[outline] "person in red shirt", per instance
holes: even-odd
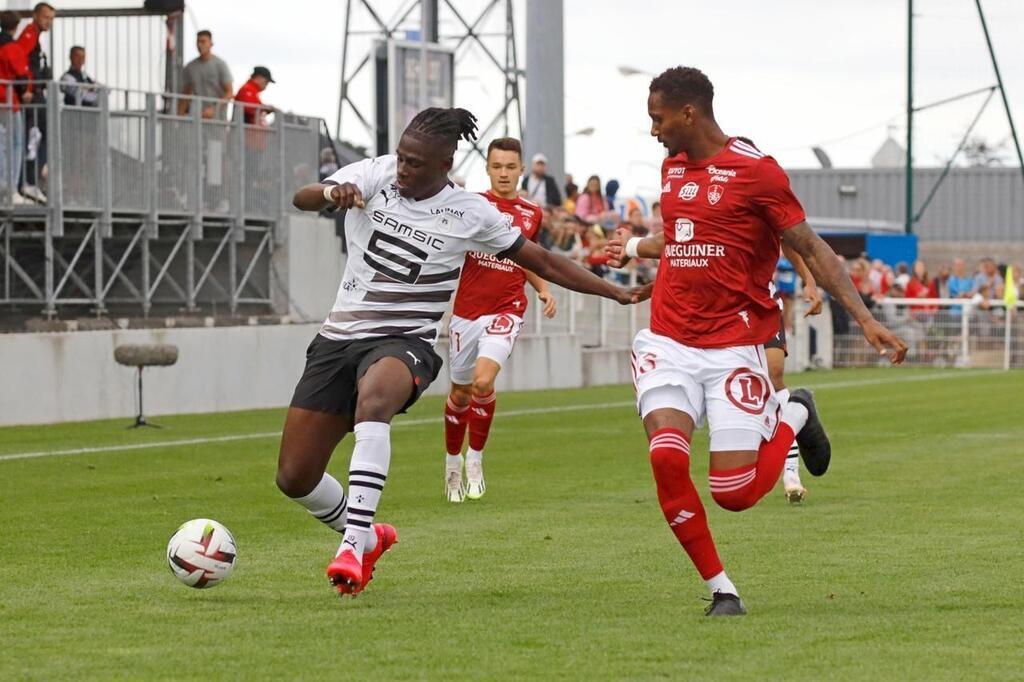
[[[510,355],[522,327],[527,303],[523,285],[528,281],[536,291],[546,317],[554,317],[557,305],[546,281],[509,260],[478,252],[468,252],[463,265],[449,328],[449,365],[452,384],[444,412],[446,449],[445,492],[447,501],[461,503],[465,497],[478,500],[486,492],[482,464],[483,453],[496,407],[495,379]],[[497,138],[490,143],[487,152],[487,170],[492,189],[482,194],[503,216],[508,223],[530,241],[536,241],[543,216],[541,206],[519,196],[516,189],[523,171],[521,142],[513,138]],[[465,459],[466,482],[463,484],[463,444],[468,426],[469,444]]]
[[[21,172],[24,149],[24,118],[21,112],[21,104],[31,102],[33,94],[29,88],[30,80],[30,72],[26,53],[13,36],[19,22],[17,15],[10,11],[0,12],[0,76],[0,96],[0,110],[9,108],[12,112],[5,118],[11,121],[11,159],[3,158],[3,151],[8,145],[0,145],[0,177],[4,177],[4,184],[9,190],[13,204],[30,203],[18,191],[18,176]],[[0,124],[0,135],[6,136],[7,132]],[[14,178],[6,178],[13,168]],[[13,87],[8,85],[7,81],[14,81]]]
[[[264,117],[267,112],[273,109],[263,105],[260,95],[274,80],[269,69],[263,66],[258,66],[253,69],[252,75],[240,88],[235,96],[235,101],[241,103],[243,107],[243,116],[245,124],[252,125],[265,125]]]
[[[653,290],[650,328],[640,331],[633,342],[632,363],[639,409],[649,440],[649,450],[659,501],[666,520],[713,594],[706,615],[729,616],[747,613],[736,588],[724,570],[707,523],[706,514],[689,473],[690,437],[706,415],[710,426],[710,489],[717,504],[735,512],[751,507],[777,484],[794,437],[809,473],[820,476],[827,469],[832,451],[809,390],[773,390],[762,345],[779,331],[779,310],[769,291],[782,242],[802,257],[816,280],[859,322],[866,340],[895,363],[903,362],[907,345],[872,317],[830,248],[806,223],[804,212],[780,166],[751,143],[724,134],[713,117],[713,85],[698,68],[675,67],[652,79],[648,101],[651,132],[669,151],[662,165],[662,235],[611,240],[608,247],[614,267],[633,257],[661,258]]]
[[[31,100],[35,105],[28,108],[25,113],[27,135],[25,175],[19,192],[24,196],[39,203],[46,203],[47,197],[38,186],[40,177],[47,162],[47,117],[45,113],[45,100],[46,96],[45,81],[52,80],[52,73],[46,55],[40,43],[42,34],[50,30],[54,21],[56,10],[50,3],[40,2],[33,7],[32,20],[17,37],[17,43],[25,53],[31,74],[28,91],[33,93]],[[38,87],[33,87],[33,82],[38,82]]]
[[[916,260],[913,266],[913,273],[907,284],[905,291],[906,298],[939,298],[938,282],[929,276],[926,264],[920,260]],[[934,305],[919,305],[910,307],[911,316],[918,320],[927,321],[939,309]]]

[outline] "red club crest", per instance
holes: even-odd
[[[761,414],[765,409],[770,393],[770,387],[766,378],[747,368],[739,368],[730,374],[725,383],[725,393],[729,400],[738,408],[751,414]]]

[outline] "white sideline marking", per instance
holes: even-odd
[[[128,451],[155,448],[228,442],[280,437],[280,431],[173,440],[144,443],[89,447],[47,451],[26,452],[0,455],[0,461],[7,461],[94,453]],[[634,407],[636,403],[632,400],[603,403],[559,406],[540,408],[530,408],[497,412],[496,417],[513,417],[562,412],[570,412],[623,407]],[[898,383],[964,378],[998,373],[1002,370],[967,370],[954,373],[947,372],[921,375],[899,379]],[[894,383],[891,378],[837,381],[810,387],[816,392],[836,388],[846,388]],[[393,427],[416,426],[437,423],[440,418],[425,418],[397,420]]]

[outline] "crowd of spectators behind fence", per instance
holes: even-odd
[[[53,80],[53,73],[40,40],[42,34],[50,30],[58,13],[52,4],[40,2],[34,6],[31,17],[26,23],[13,11],[0,11],[0,140],[9,137],[11,158],[7,158],[8,145],[0,145],[0,183],[9,188],[13,204],[46,204],[47,144],[46,82]],[[181,96],[174,105],[168,98],[168,107],[181,116],[189,115],[193,106],[200,106],[202,118],[225,120],[228,116],[228,104],[233,102],[242,107],[244,123],[251,126],[267,125],[274,108],[262,102],[261,94],[274,80],[266,66],[255,66],[248,80],[235,92],[231,72],[225,61],[213,54],[213,34],[208,29],[197,32],[196,46],[199,55],[183,68]],[[70,66],[59,80],[64,106],[95,107],[99,104],[99,83],[85,71],[86,46],[74,45],[68,55]],[[10,169],[16,169],[17,178],[8,178]]]

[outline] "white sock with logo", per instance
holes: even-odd
[[[458,470],[461,472],[463,465],[463,457],[461,454],[455,455],[446,454],[446,471],[451,470]]]
[[[376,534],[372,527],[373,521],[389,469],[391,452],[390,439],[390,425],[382,422],[361,422],[354,426],[355,444],[350,464],[348,517],[343,541],[338,551],[351,550],[360,561],[364,553],[375,548]]]
[[[326,525],[340,533],[344,532],[346,521],[346,499],[342,484],[329,474],[325,473],[321,480],[311,492],[301,498],[292,498],[312,515]]]

